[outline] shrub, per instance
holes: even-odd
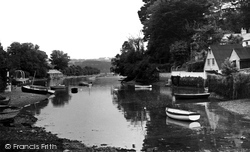
[[[192,77],[188,76],[190,77],[181,77],[179,81],[179,85],[181,86],[185,86],[198,87],[204,87],[204,79],[201,77]]]

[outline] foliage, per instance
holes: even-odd
[[[204,79],[201,77],[192,77],[188,76],[190,77],[181,77],[179,81],[179,85],[181,86],[185,86],[198,87],[204,87]]]
[[[11,73],[12,73],[16,70],[22,70],[27,72],[33,76],[36,71],[36,76],[39,77],[45,77],[48,66],[47,61],[47,54],[43,51],[39,50],[39,46],[38,45],[34,45],[31,43],[24,43],[20,44],[19,42],[13,42],[8,48],[7,50],[9,63],[9,68],[11,69]]]
[[[204,67],[205,61],[203,60],[204,61],[199,61],[191,63],[188,64],[188,71],[195,72],[203,72],[204,71]]]
[[[228,38],[228,42],[226,43],[231,44],[241,44],[243,39],[242,37],[238,35],[236,36],[235,36],[231,34]]]
[[[70,57],[66,54],[68,53],[64,53],[63,51],[56,50],[53,50],[50,56],[50,58],[51,64],[55,66],[54,68],[58,70],[63,70],[68,67],[68,64],[70,60]]]
[[[72,65],[66,68],[62,71],[63,73],[64,74],[68,76],[75,76],[88,75],[99,74],[100,72],[101,71],[95,68],[86,66],[87,67],[82,68],[81,66],[77,65],[78,66]]]
[[[190,55],[190,53],[187,43],[183,41],[176,41],[175,43],[170,46],[170,52],[172,55],[172,60],[175,61],[175,66],[179,66],[180,64],[180,66],[188,61],[190,58],[189,53]]]
[[[0,42],[0,92],[4,91],[6,87],[6,72],[8,67],[7,66],[7,53],[4,51],[2,46]]]
[[[250,97],[250,91],[249,93],[250,87],[250,74],[248,73],[235,73],[235,74],[228,76],[209,75],[208,78],[208,84],[209,90],[210,92],[214,92],[227,98],[235,99],[248,98]]]
[[[229,58],[228,58],[226,59],[225,60],[223,64],[222,62],[221,70],[222,74],[226,75],[227,76],[231,75],[236,72],[238,72],[238,70],[236,66],[235,67],[234,63],[229,60]]]

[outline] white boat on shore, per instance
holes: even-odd
[[[166,115],[171,118],[179,120],[191,121],[195,121],[199,120],[200,116],[201,115],[197,112],[193,112],[179,109],[169,108],[167,107],[165,111],[166,111]]]
[[[135,85],[135,88],[152,88],[152,85]]]

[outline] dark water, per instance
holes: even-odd
[[[32,111],[38,119],[36,126],[45,127],[47,131],[59,134],[57,136],[81,141],[89,146],[97,145],[98,146],[112,146],[126,148],[132,148],[138,151],[144,150],[147,151],[169,151],[167,150],[179,151],[250,151],[250,146],[249,142],[250,136],[250,121],[244,119],[225,110],[218,105],[219,101],[215,99],[203,100],[175,101],[171,92],[201,92],[204,90],[197,90],[181,88],[176,89],[165,87],[153,86],[151,90],[145,89],[136,89],[132,86],[121,86],[117,77],[106,77],[93,80],[93,87],[81,87],[76,85],[82,79],[68,79],[58,83],[65,84],[69,87],[64,91],[58,91],[53,99],[32,105],[25,109]],[[166,117],[165,110],[166,106],[201,112],[201,116],[200,120],[196,122],[189,122],[177,121]],[[71,93],[72,86],[78,88],[78,93]]]

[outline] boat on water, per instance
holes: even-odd
[[[58,85],[54,86],[50,86],[50,89],[53,90],[61,90],[66,88],[66,86],[64,85]]]
[[[135,87],[136,88],[152,88],[152,85],[140,85],[136,84]]]
[[[32,93],[39,94],[53,94],[56,92],[53,90],[48,89],[48,87],[35,85],[26,85],[21,87],[22,92]]]
[[[0,121],[13,118],[19,113],[22,108],[9,106],[7,107],[2,108],[4,107],[0,107]]]
[[[197,112],[193,112],[179,109],[171,108],[166,107],[166,115],[171,118],[174,119],[179,120],[192,121],[196,121],[200,119],[200,114]]]
[[[8,105],[10,101],[10,97],[6,96],[8,97],[0,96],[0,105]]]
[[[79,86],[92,86],[92,83],[87,82],[83,81],[81,81],[80,83],[79,81]]]
[[[167,117],[166,119],[166,123],[167,125],[171,124],[179,126],[186,128],[192,129],[195,130],[200,128],[201,126],[199,122],[195,121],[185,121],[177,120]]]
[[[210,93],[203,93],[189,94],[174,93],[175,99],[207,99],[210,95]]]

